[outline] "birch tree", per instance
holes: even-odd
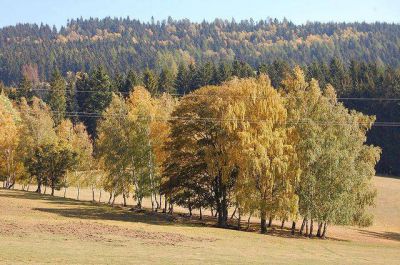
[[[9,188],[13,187],[17,178],[19,174],[23,172],[23,166],[22,161],[19,157],[19,151],[18,149],[21,138],[20,139],[21,129],[21,122],[20,115],[17,109],[13,106],[11,101],[7,97],[0,93],[0,160],[1,170],[0,172],[6,176],[2,187]]]
[[[267,214],[274,215],[280,215],[283,219],[297,213],[297,206],[298,198],[295,192],[294,184],[298,179],[300,171],[297,162],[297,158],[295,150],[296,136],[294,129],[286,127],[287,117],[287,112],[284,105],[284,100],[272,86],[268,77],[261,75],[258,79],[234,80],[221,88],[225,90],[231,89],[231,95],[225,118],[229,132],[234,135],[229,138],[235,139],[235,147],[231,151],[231,158],[238,166],[238,182],[257,194],[257,198],[252,198],[250,203],[256,203],[261,221],[261,233],[267,232],[266,220]]]

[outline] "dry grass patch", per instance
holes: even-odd
[[[118,206],[114,208],[101,204],[36,194],[31,192],[0,190],[0,264],[40,264],[44,263],[59,264],[208,264],[263,264],[267,263],[280,264],[341,264],[345,263],[358,264],[397,264],[400,259],[399,216],[400,196],[400,179],[376,178],[375,182],[378,189],[377,208],[373,210],[376,214],[375,226],[365,229],[353,227],[330,227],[329,234],[332,238],[328,240],[310,239],[290,235],[288,227],[281,231],[276,225],[267,236],[258,234],[258,220],[253,219],[250,232],[213,228],[214,219],[209,217],[204,221],[178,214],[173,217],[160,213],[130,211],[130,209]]]

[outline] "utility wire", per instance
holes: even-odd
[[[262,123],[267,121],[265,120],[253,119],[254,120],[246,119],[225,119],[209,117],[173,117],[167,118],[159,116],[146,116],[135,114],[129,114],[141,120],[148,120],[164,122],[177,121],[177,120],[184,121],[226,122],[247,122],[253,124],[257,124]],[[110,117],[114,117],[125,118],[129,113],[111,113],[103,112],[105,113],[87,112],[70,112],[54,111],[50,110],[49,113],[59,114],[63,114],[67,117],[99,118]],[[371,122],[359,122],[355,121],[343,122],[319,121],[315,121],[307,119],[300,120],[294,121],[287,121],[282,124],[291,125],[296,125],[301,124],[308,125],[312,124],[323,125],[332,125],[343,126],[352,124],[357,123],[360,125],[369,125]],[[372,125],[374,127],[400,127],[400,122],[375,121]],[[27,112],[34,113],[33,111],[29,111]]]

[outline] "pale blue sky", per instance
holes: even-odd
[[[364,21],[369,22],[382,21],[400,23],[400,0],[272,0],[150,0],[0,0],[0,27],[8,25],[14,25],[19,22],[42,23],[59,26],[66,24],[67,19],[81,17],[87,18],[92,17],[124,17],[128,16],[142,20],[148,21],[152,15],[157,19],[161,20],[171,16],[176,19],[188,18],[193,21],[212,20],[217,17],[229,19],[234,18],[238,20],[252,18],[256,20],[269,17],[281,19],[285,17],[298,24],[304,23],[308,21],[332,21],[345,22]]]

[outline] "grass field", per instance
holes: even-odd
[[[134,213],[123,207],[111,207],[101,204],[49,196],[14,190],[0,190],[0,263],[5,264],[147,264],[314,264],[400,264],[400,179],[376,177],[374,181],[378,190],[377,207],[372,210],[375,215],[375,223],[371,228],[343,227],[329,227],[329,239],[325,240],[291,237],[288,233],[277,228],[271,234],[263,235],[258,233],[219,229],[196,221],[178,217],[173,218],[155,213]],[[87,191],[82,194],[82,199],[90,199],[91,194]],[[75,196],[71,189],[67,196]]]

